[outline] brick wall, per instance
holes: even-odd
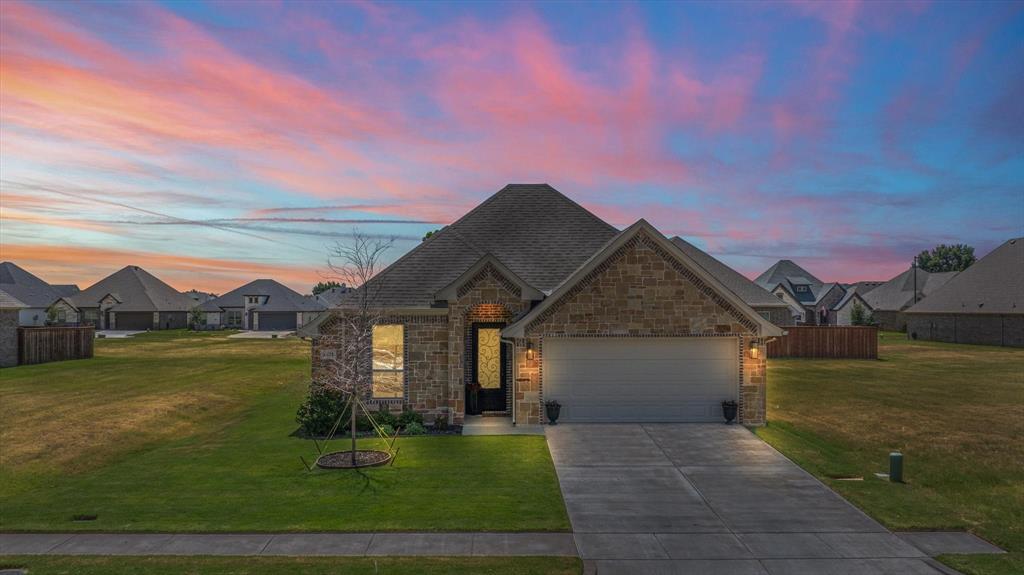
[[[17,365],[18,361],[18,339],[17,335],[19,311],[15,309],[5,309],[0,311],[0,367],[11,367]]]
[[[645,337],[668,336],[738,336],[740,340],[740,373],[738,398],[741,403],[741,422],[760,425],[764,420],[764,353],[755,361],[744,352],[755,337],[756,325],[700,280],[697,276],[673,259],[644,233],[625,244],[526,328],[526,337],[516,357],[521,385],[517,398],[520,421],[533,424],[544,419],[540,407],[543,397],[543,338],[550,335],[589,336],[632,336]],[[535,360],[527,360],[524,347],[528,341],[535,348]]]
[[[893,331],[906,332],[907,323],[905,313],[896,311],[874,310],[872,313],[875,320],[881,330],[888,331]]]
[[[904,314],[907,322],[907,332],[918,339],[956,343],[1024,347],[1024,314],[1006,315],[956,314]]]

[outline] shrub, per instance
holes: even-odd
[[[384,435],[389,437],[395,435],[395,430],[393,426],[386,424],[381,426],[379,431]]]
[[[373,416],[378,426],[382,426],[387,425],[393,427],[399,427],[398,418],[390,413],[387,403],[382,403],[378,408],[378,412]]]
[[[299,408],[296,415],[296,421],[301,427],[304,433],[311,436],[324,436],[329,432],[344,410],[345,415],[349,411],[343,408],[346,402],[346,397],[342,392],[324,387],[318,387],[311,390],[305,401]]]
[[[420,414],[407,407],[399,416],[397,421],[398,427],[405,428],[414,423],[423,426],[423,416]]]
[[[407,435],[424,435],[428,432],[422,424],[418,422],[410,422],[404,429],[404,433]]]
[[[444,431],[448,430],[449,426],[447,415],[442,413],[435,416],[433,426],[435,430],[440,431]]]

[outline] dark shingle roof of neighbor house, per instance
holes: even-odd
[[[8,310],[15,309],[13,310],[22,309],[28,307],[21,301],[7,293],[6,291],[0,290],[0,309]]]
[[[840,310],[852,299],[856,296],[864,303],[864,290],[870,291],[870,287],[859,285],[859,283],[847,288],[843,297],[831,307],[832,310]]]
[[[959,313],[982,314],[1024,314],[1024,237],[1009,240],[951,279],[924,300],[909,309],[907,313]]]
[[[50,284],[53,289],[58,293],[60,297],[68,297],[73,295],[81,291],[79,287],[74,284]]]
[[[129,265],[99,281],[88,288],[68,298],[76,307],[84,308],[98,307],[101,299],[110,293],[120,302],[111,308],[116,312],[156,312],[188,311],[193,305],[192,299],[181,293],[140,267]]]
[[[813,290],[814,296],[813,304],[817,304],[829,294],[834,289],[838,287],[840,289],[845,290],[841,284],[834,282],[826,283]]]
[[[347,287],[333,287],[320,293],[315,296],[320,303],[328,307],[332,307],[340,302],[344,295],[351,291],[351,288]]]
[[[385,269],[370,282],[380,290],[374,304],[389,307],[430,307],[436,299],[436,294],[486,255],[492,255],[523,280],[540,291],[550,292],[618,233],[617,229],[600,219],[547,184],[513,184],[505,187],[458,220],[434,234]]]
[[[730,267],[680,237],[676,236],[670,240],[699,265],[752,307],[771,307],[788,308],[787,304],[774,295]]]
[[[221,296],[204,303],[198,307],[204,311],[218,311],[224,308],[239,308],[245,306],[244,296],[267,296],[266,303],[250,308],[257,311],[270,312],[285,312],[322,311],[326,307],[314,298],[304,296],[282,284],[272,279],[259,279],[248,283]]]
[[[863,298],[863,295],[884,284],[884,281],[873,281],[861,281],[846,285],[847,289],[857,288],[855,289]]]
[[[886,311],[901,311],[914,304],[915,293],[914,295],[915,268],[910,268],[862,296],[864,300],[873,310]],[[916,269],[917,296],[919,301],[933,293],[953,277],[957,272],[930,273],[920,269]]]
[[[783,259],[777,262],[756,278],[754,282],[767,290],[772,290],[780,283],[788,282],[794,284],[808,284],[814,286],[821,286],[823,282],[806,270],[801,267],[791,260]]]
[[[0,288],[29,308],[41,308],[49,306],[62,296],[53,286],[11,262],[1,262],[0,267]]]

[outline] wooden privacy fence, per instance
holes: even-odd
[[[878,328],[873,326],[789,326],[783,328],[788,334],[777,338],[767,344],[767,357],[772,358],[794,357],[799,358],[833,358],[878,359]]]
[[[66,360],[92,358],[94,351],[95,328],[91,326],[83,327],[18,327],[18,349],[20,365],[35,364]]]

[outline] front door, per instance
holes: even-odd
[[[506,360],[505,349],[500,340],[500,333],[505,324],[495,323],[473,323],[472,336],[472,376],[470,388],[467,392],[467,414],[478,414],[484,412],[502,412],[506,410]],[[471,397],[475,392],[476,398]]]

